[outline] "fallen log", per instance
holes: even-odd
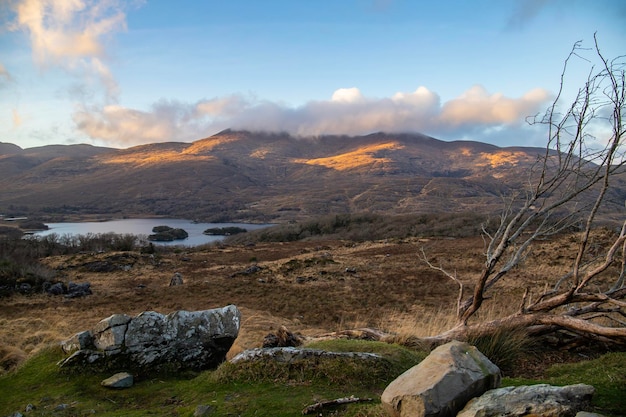
[[[372,398],[361,398],[350,396],[351,397],[338,398],[338,399],[322,401],[316,403],[308,406],[303,409],[302,414],[304,415],[309,414],[313,412],[318,411],[326,407],[348,404],[353,403],[363,402],[367,402],[372,401]]]

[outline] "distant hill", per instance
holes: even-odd
[[[544,150],[539,148],[501,148],[484,143],[463,141],[445,142],[421,134],[394,134],[378,133],[359,137],[329,136],[302,139],[279,133],[258,133],[228,130],[192,143],[171,142],[138,146],[123,150],[82,145],[57,145],[23,150],[12,144],[0,143],[0,213],[58,216],[96,214],[119,216],[161,215],[211,221],[291,221],[324,214],[367,211],[392,214],[428,212],[498,211],[503,203],[500,197],[522,187],[530,167]],[[625,186],[616,191],[616,206],[622,207],[624,192]]]
[[[22,152],[22,148],[16,145],[10,143],[6,143],[0,142],[0,155],[7,155],[14,154]]]

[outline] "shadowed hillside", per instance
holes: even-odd
[[[543,148],[501,148],[483,143],[462,141],[446,142],[418,134],[392,134],[378,133],[361,137],[329,136],[299,139],[286,134],[258,133],[228,130],[192,143],[158,143],[120,150],[86,145],[48,146],[23,150],[11,144],[0,144],[0,214],[62,216],[95,214],[117,216],[157,215],[182,217],[211,221],[281,221],[301,220],[314,215],[366,212],[391,214],[439,212],[494,211],[501,209],[502,197],[520,188],[528,177],[530,168]],[[626,187],[615,187],[615,207],[621,207]]]

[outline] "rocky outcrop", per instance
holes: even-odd
[[[382,394],[381,401],[390,415],[402,417],[452,417],[462,409],[469,400],[480,395],[490,389],[498,387],[500,383],[500,369],[474,347],[469,344],[455,341],[441,346],[436,349],[423,361],[401,375],[388,386]]]
[[[240,325],[240,312],[233,304],[223,308],[200,311],[179,311],[166,315],[151,311],[142,313],[135,317],[131,317],[124,314],[115,314],[99,322],[92,330],[79,333],[62,343],[63,350],[72,355],[59,363],[62,368],[71,369],[82,369],[86,368],[138,370],[144,372],[167,370],[200,370],[214,368],[225,360],[225,356],[238,334]]]
[[[76,283],[70,282],[68,286],[65,286],[62,282],[57,282],[57,283],[44,285],[44,289],[48,294],[55,295],[63,295],[67,298],[75,298],[87,296],[92,294],[91,286],[90,282]]]
[[[505,387],[488,391],[480,397],[471,400],[456,417],[495,417],[499,416],[516,417],[531,415],[537,415],[549,417],[572,417],[589,405],[595,389],[591,385],[579,384],[561,387],[544,384],[529,386]]]
[[[288,347],[277,347],[273,348],[259,348],[247,350],[240,353],[229,361],[234,364],[249,361],[274,361],[282,363],[292,363],[310,358],[323,359],[347,358],[365,360],[382,360],[381,356],[373,353],[359,352],[332,352],[316,349]]]

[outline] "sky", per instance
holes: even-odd
[[[120,148],[155,142],[191,142],[228,129],[287,132],[295,136],[364,135],[376,132],[418,132],[444,140],[474,140],[502,146],[544,146],[547,138],[543,127],[526,123],[528,117],[543,113],[558,92],[564,63],[576,41],[586,48],[593,48],[595,33],[603,56],[611,58],[626,54],[626,0],[266,0],[0,0],[0,140],[26,148],[46,145],[83,143]],[[581,50],[568,68],[563,96],[576,94],[594,62],[594,50]]]

